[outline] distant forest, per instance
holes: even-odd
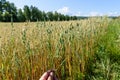
[[[14,22],[18,22],[33,21],[31,22],[38,21],[67,21],[72,20],[76,20],[79,18],[76,16],[71,16],[62,14],[57,12],[58,11],[52,12],[53,11],[49,12],[45,12],[40,10],[36,7],[31,5],[30,7],[26,5],[25,5],[23,9],[17,9],[17,8],[14,3],[10,3],[9,1],[4,0],[0,0],[0,22],[9,22],[13,21]]]

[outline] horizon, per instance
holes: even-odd
[[[53,12],[56,11],[65,15],[80,16],[105,16],[103,15],[111,16],[119,16],[120,14],[120,7],[119,5],[120,1],[113,1],[105,0],[107,1],[101,0],[102,1],[93,0],[92,2],[88,0],[81,1],[77,0],[76,1],[60,0],[61,1],[53,0],[49,1],[49,0],[25,0],[27,1],[21,0],[6,0],[10,2],[10,3],[14,3],[18,10],[19,8],[23,9],[24,5],[32,6],[30,5],[37,7],[42,11],[48,12],[51,11]]]

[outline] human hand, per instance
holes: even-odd
[[[43,74],[39,80],[58,80],[55,75],[55,71],[53,70],[49,70]]]

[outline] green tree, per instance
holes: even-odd
[[[7,12],[11,13],[11,7],[9,1],[8,1],[4,3],[3,7],[4,11],[9,11]]]
[[[33,21],[42,20],[42,12],[36,7],[31,6],[30,8],[31,12],[31,20]]]
[[[38,19],[39,21],[43,21],[44,20],[43,16],[42,11],[39,10],[39,14]]]
[[[60,21],[64,21],[65,20],[65,16],[62,14],[60,13],[58,14],[59,18]]]
[[[6,22],[10,22],[11,20],[11,14],[10,16],[9,12],[5,11],[7,12],[4,12],[3,17],[3,21]]]
[[[26,4],[23,9],[24,10],[24,14],[27,21],[30,21],[31,17],[31,12],[28,6]]]
[[[70,19],[69,15],[66,15],[65,18],[65,20],[69,21]]]
[[[2,20],[2,12],[0,10],[0,23]]]
[[[48,20],[53,21],[53,13],[52,12],[48,12],[47,14]]]
[[[31,21],[37,21],[38,17],[36,17],[36,12],[37,14],[36,7],[31,6],[30,8],[31,12]]]
[[[2,11],[1,11],[3,14],[3,20],[9,22],[7,21],[11,21],[12,18],[12,20],[17,21],[17,9],[14,4],[15,3],[11,3],[8,1],[3,0],[2,2],[1,0],[2,6]],[[11,17],[6,18],[8,17],[5,17],[9,15]],[[7,18],[11,18],[9,19]]]
[[[77,16],[73,16],[73,20],[77,20]]]
[[[57,11],[55,11],[54,16],[54,20],[57,21],[59,20],[59,15],[58,17],[59,13],[58,15]]]
[[[5,6],[6,0],[1,0],[1,8],[2,14],[4,12],[5,8]]]
[[[15,3],[10,3],[10,10],[8,11],[11,15],[11,18],[13,18],[13,21],[18,21],[17,18],[17,9],[15,5],[13,4]]]
[[[42,18],[44,21],[48,21],[48,19],[47,15],[43,10],[42,14]]]
[[[19,9],[18,12],[17,16],[18,18],[19,23],[20,22],[24,22],[25,20],[25,16],[23,12],[22,13],[22,9]]]
[[[0,10],[2,13],[2,2],[0,0]]]
[[[62,21],[65,21],[65,15],[62,14],[61,17]]]

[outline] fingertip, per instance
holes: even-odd
[[[58,80],[55,75],[55,71],[56,70],[53,69],[49,70],[43,74],[39,80]]]
[[[50,72],[50,76],[54,76],[54,72]]]
[[[54,79],[53,76],[54,78],[54,73],[52,72],[50,72],[50,74],[47,80],[54,80]]]
[[[46,80],[48,77],[49,76],[47,72],[45,72],[41,77],[39,80]]]

